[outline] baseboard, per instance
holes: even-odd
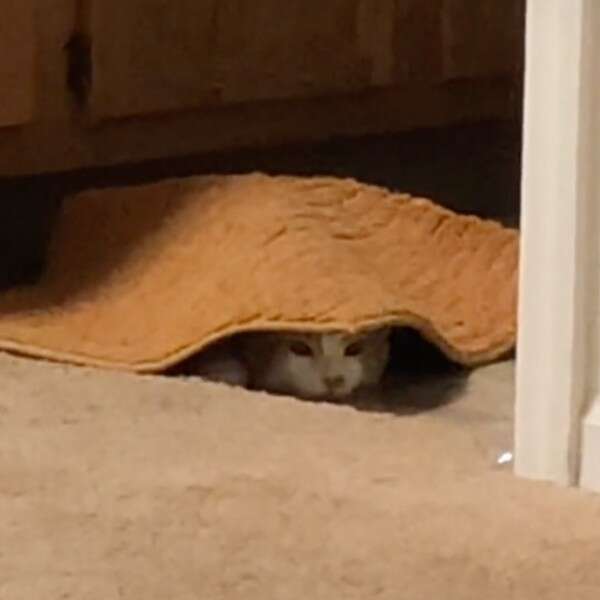
[[[591,491],[600,492],[600,394],[595,396],[594,400],[583,422],[582,437],[581,456],[580,486]]]

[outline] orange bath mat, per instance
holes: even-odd
[[[518,233],[495,223],[453,213],[428,201],[350,180],[331,178],[272,177],[253,174],[240,176],[202,176],[131,187],[88,191],[66,200],[50,247],[48,269],[39,284],[0,295],[0,348],[33,356],[134,371],[162,371],[221,338],[243,331],[289,329],[312,330],[342,329],[355,330],[379,324],[408,325],[418,329],[452,359],[469,366],[492,360],[512,349],[515,341],[518,252]]]

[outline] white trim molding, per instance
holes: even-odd
[[[600,362],[598,348],[600,304],[597,272],[600,267],[600,231],[598,183],[600,176],[600,103],[597,89],[600,85],[600,0],[529,0],[527,14],[522,201],[522,233],[517,364],[517,392],[515,430],[515,470],[518,475],[566,484],[581,484],[600,490],[600,404],[594,408]]]
[[[582,435],[582,457],[580,485],[585,488],[596,491],[600,491],[600,397],[595,397],[588,412],[585,416]]]
[[[586,131],[581,156],[581,171],[582,187],[586,202],[582,219],[586,221],[581,231],[585,241],[582,247],[584,254],[581,261],[585,275],[586,295],[587,300],[583,318],[587,335],[587,357],[585,362],[587,369],[586,390],[592,401],[587,403],[583,425],[581,449],[580,482],[582,487],[600,492],[600,4],[593,0],[588,0],[584,17],[584,45],[583,80],[585,87],[585,101],[583,105],[581,117]]]

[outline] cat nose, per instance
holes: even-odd
[[[344,385],[345,381],[344,377],[340,375],[335,376],[331,376],[325,377],[325,382],[328,388],[334,390]]]

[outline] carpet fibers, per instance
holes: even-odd
[[[19,600],[70,598],[92,600],[290,599],[527,600],[597,599],[600,588],[600,498],[583,492],[517,479],[495,459],[511,445],[513,387],[511,362],[479,368],[437,408],[402,411],[403,403],[415,407],[440,391],[438,381],[395,390],[396,412],[366,411],[347,406],[315,404],[186,379],[93,370],[0,355],[0,514],[0,599]]]

